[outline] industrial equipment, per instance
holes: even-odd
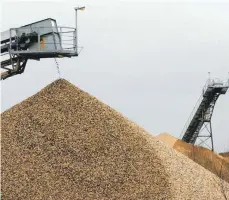
[[[24,72],[28,59],[39,60],[43,58],[52,58],[73,57],[78,56],[80,47],[79,49],[77,42],[77,10],[82,10],[86,7],[79,7],[75,8],[76,16],[76,27],[70,27],[58,26],[55,19],[49,18],[16,28],[11,28],[7,31],[1,33],[1,79],[5,79],[14,75],[20,74]]]
[[[209,78],[203,89],[202,93],[188,120],[181,134],[181,139],[186,142],[189,143],[194,144],[197,142],[197,138],[200,142],[198,145],[206,144],[205,145],[214,152],[213,136],[212,133],[212,128],[211,121],[213,112],[216,102],[218,98],[221,94],[226,94],[227,91],[229,87],[229,80],[225,81],[221,81],[216,79],[213,79]],[[210,145],[206,143],[209,139],[210,141]]]

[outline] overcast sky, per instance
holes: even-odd
[[[143,127],[155,136],[164,131],[178,137],[200,95],[203,87],[208,77],[208,71],[214,77],[226,80],[228,78],[229,66],[229,1],[200,1],[172,1],[154,1],[134,0],[112,1],[82,0],[80,1],[32,1],[28,2],[14,1],[3,1],[1,9],[1,31],[20,26],[50,17],[56,19],[59,26],[75,26],[74,7],[80,5],[86,5],[86,10],[79,13],[78,23],[79,27],[79,45],[85,47],[79,57],[58,59],[61,71],[61,77],[66,79],[82,89],[88,92],[120,112]],[[54,59],[45,59],[40,61],[29,60],[24,74],[12,77],[1,82],[1,110],[3,111],[22,101],[37,92],[51,82],[58,78],[56,67]],[[216,150],[223,151],[229,148],[229,93],[220,97],[216,105],[213,116],[212,124]]]

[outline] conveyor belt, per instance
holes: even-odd
[[[203,93],[200,98],[195,110],[194,111],[191,115],[187,123],[183,133],[182,140],[188,143],[195,144],[196,141],[199,135],[201,129],[204,123],[209,122],[210,124],[215,105],[218,98],[221,94],[225,94],[227,92],[228,88],[228,81],[227,84],[218,84],[210,83],[212,84],[207,84],[203,91]]]

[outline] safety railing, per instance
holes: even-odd
[[[181,133],[179,137],[181,139],[184,135],[188,128],[190,124],[198,109],[203,99],[203,96],[206,91],[208,87],[211,82],[211,79],[208,79],[205,84],[203,88],[202,93],[199,98],[194,107],[188,119],[185,124],[184,128],[183,128]]]
[[[208,87],[229,87],[229,77],[227,81],[223,81],[219,79],[211,79],[208,85]]]
[[[10,37],[9,48],[12,54],[13,53],[21,53],[42,52],[47,53],[52,52],[56,52],[56,51],[65,53],[69,52],[70,53],[78,53],[78,52],[81,48],[82,47],[78,47],[77,40],[77,35],[76,28],[60,26],[55,26],[43,27],[39,26],[41,27],[29,27],[11,28],[10,31]],[[11,35],[11,33],[16,31],[16,35]]]
[[[191,113],[188,119],[185,124],[184,128],[183,128],[181,133],[179,137],[181,139],[184,135],[188,128],[198,109],[203,99],[206,92],[209,87],[227,87],[228,89],[229,85],[229,78],[228,80],[224,82],[225,81],[221,81],[218,79],[211,79],[209,78],[206,82],[202,90],[202,94],[200,96]]]

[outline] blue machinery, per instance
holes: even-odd
[[[211,121],[214,108],[217,100],[219,96],[226,93],[229,87],[229,80],[225,82],[213,79],[209,79],[204,87],[201,95],[198,101],[187,122],[181,134],[182,136],[182,140],[188,143],[194,144],[197,143],[197,138],[199,142],[198,146],[199,145],[205,144],[210,150],[214,151],[212,128]],[[210,144],[206,143],[210,140]]]

